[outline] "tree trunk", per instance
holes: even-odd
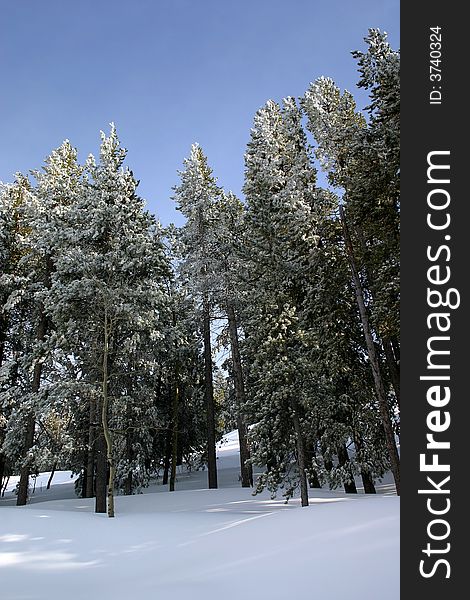
[[[400,377],[399,366],[397,363],[394,353],[392,344],[390,338],[384,338],[382,341],[382,345],[386,359],[392,385],[394,389],[397,400],[398,408],[400,411]]]
[[[5,353],[5,346],[7,335],[8,326],[7,321],[5,315],[0,313],[0,370],[2,366]],[[4,454],[0,451],[0,493],[2,489],[3,478],[5,473],[6,461]],[[4,441],[6,430],[2,427],[0,427],[0,449],[2,446]],[[2,297],[1,302],[1,306],[5,305],[6,298]]]
[[[361,477],[363,484],[364,489],[364,493],[369,494],[375,494],[376,491],[373,478],[370,472],[366,470],[361,465]],[[359,458],[359,462],[361,462],[363,447],[364,449],[364,442],[361,435],[355,431],[353,433],[354,442],[356,450],[356,457]]]
[[[6,461],[4,456],[1,452],[0,455],[0,495],[2,490],[4,479],[5,477],[6,479]]]
[[[96,438],[96,423],[97,419],[96,414],[96,404],[93,398],[90,398],[89,415],[89,419],[88,442],[86,471],[85,492],[85,498],[92,498],[94,495],[94,482],[95,460]]]
[[[57,462],[55,461],[52,468],[47,484],[46,489],[49,490],[51,486],[52,481],[56,470],[57,464]]]
[[[390,376],[390,380],[396,396],[399,410],[400,408],[400,378],[398,361],[394,354],[392,343],[390,338],[382,338],[382,345]],[[369,292],[372,292],[372,297],[377,294],[377,289],[371,269],[367,262],[367,246],[363,234],[362,228],[359,226],[355,229],[362,248],[365,266],[365,270],[369,284]]]
[[[171,446],[172,444],[171,461],[171,470],[169,486],[169,491],[175,491],[176,468],[178,449],[178,423],[179,401],[179,373],[178,366],[176,366],[175,373],[175,382],[173,402],[173,424],[172,439]]]
[[[394,477],[397,495],[400,495],[400,477],[399,456],[395,441],[395,437],[390,417],[387,396],[380,368],[379,360],[376,352],[360,280],[355,261],[353,249],[344,213],[343,207],[340,206],[340,215],[343,227],[344,239],[351,269],[358,307],[367,347],[367,351],[373,375],[375,388],[377,396],[382,424],[384,429],[386,444],[389,455],[391,465],[391,469]]]
[[[95,484],[95,513],[106,513],[106,490],[107,468],[106,447],[106,443],[101,426],[98,430],[98,433],[95,445],[96,451],[96,461]]]
[[[338,460],[339,464],[347,473],[347,477],[343,481],[344,488],[346,493],[352,493],[357,494],[357,490],[352,472],[351,467],[350,461],[346,446],[342,443],[338,448]]]
[[[235,394],[237,406],[237,422],[240,450],[240,463],[242,487],[249,487],[253,485],[253,470],[252,465],[247,463],[250,457],[250,452],[248,443],[247,428],[243,413],[243,409],[245,405],[245,395],[243,371],[241,357],[239,347],[239,340],[235,312],[233,307],[230,302],[227,302],[227,313],[231,346],[232,364]]]
[[[107,459],[109,471],[108,487],[107,500],[108,504],[107,511],[110,518],[115,517],[114,508],[114,489],[115,469],[113,451],[113,441],[112,434],[109,428],[108,417],[109,396],[108,393],[108,381],[109,377],[108,368],[109,346],[112,326],[106,309],[105,308],[104,321],[104,334],[103,357],[102,368],[103,366],[102,393],[102,410],[101,419],[106,446]]]
[[[210,332],[210,306],[206,295],[203,300],[203,336],[204,344],[205,386],[206,413],[207,433],[207,449],[208,471],[208,484],[210,490],[218,487],[217,482],[216,449],[215,426],[215,410],[213,392],[212,359]]]
[[[364,493],[369,494],[376,494],[376,491],[373,478],[369,472],[363,471],[361,468],[361,476],[363,484],[364,489]]]
[[[132,438],[132,434],[130,428],[126,432],[126,458],[130,466],[133,459]],[[125,495],[132,495],[133,489],[133,475],[132,470],[129,465],[129,469],[125,480],[124,487],[124,491]],[[130,424],[132,417],[131,406],[129,403],[126,408],[126,413],[127,423]]]
[[[29,487],[30,463],[30,459],[28,455],[29,450],[33,447],[34,442],[35,424],[35,418],[33,413],[29,413],[27,417],[23,456],[23,465],[20,470],[20,478],[18,486],[17,506],[21,506],[26,505],[28,497]]]
[[[20,472],[20,477],[18,489],[17,506],[21,506],[26,504],[28,497],[29,479],[31,462],[28,454],[34,443],[35,423],[35,417],[34,412],[30,411],[26,418],[26,427],[23,451],[24,462]],[[40,388],[41,379],[43,364],[41,361],[36,361],[33,370],[33,376],[31,390],[33,394],[37,394]],[[47,318],[43,310],[40,315],[36,333],[36,340],[39,344],[43,342],[46,335],[47,327]]]
[[[167,431],[165,443],[164,469],[163,474],[162,485],[167,485],[169,480],[169,476],[171,456],[171,452],[172,446],[171,447],[172,433],[172,428]]]
[[[1,492],[1,497],[4,497],[4,495],[10,479],[10,475],[5,475],[4,481],[2,482],[2,486],[0,490]]]
[[[309,505],[307,480],[306,469],[306,458],[305,447],[299,419],[297,403],[292,400],[293,410],[292,416],[294,428],[296,435],[297,463],[299,472],[301,499],[301,506],[304,507]]]

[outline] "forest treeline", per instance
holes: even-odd
[[[32,475],[45,470],[71,470],[77,474],[77,494],[96,498],[96,511],[114,515],[114,494],[138,492],[158,472],[174,490],[177,464],[197,458],[207,466],[209,488],[217,487],[216,443],[224,431],[239,429],[241,485],[291,496],[299,488],[303,505],[308,505],[308,487],[339,486],[354,494],[354,477],[361,476],[365,492],[375,493],[375,481],[391,469],[399,493],[399,155],[399,53],[391,48],[384,33],[371,28],[366,39],[366,50],[353,52],[359,75],[358,86],[368,91],[370,104],[359,111],[352,95],[325,77],[313,82],[300,100],[288,97],[280,104],[270,100],[256,113],[245,156],[244,201],[219,186],[200,145],[193,145],[174,189],[174,200],[186,220],[184,226],[163,228],[147,210],[113,125],[109,134],[101,134],[100,156],[79,164],[76,151],[67,140],[49,155],[42,168],[0,187],[0,476],[3,488],[10,475],[18,474],[17,505],[26,504]],[[328,190],[317,185],[317,166],[326,172]],[[253,482],[253,464],[262,470]]]

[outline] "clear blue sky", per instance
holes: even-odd
[[[81,161],[91,152],[97,154],[100,129],[107,130],[109,122],[115,121],[122,144],[129,149],[127,162],[140,182],[139,191],[164,224],[183,221],[170,199],[183,160],[195,140],[202,145],[220,185],[239,194],[243,183],[243,157],[255,111],[271,98],[279,102],[285,95],[301,96],[310,82],[322,74],[332,77],[339,86],[354,91],[358,76],[350,50],[364,48],[363,38],[371,26],[387,31],[393,47],[399,48],[399,0],[0,0],[0,63],[2,79],[0,98],[0,180],[12,182],[14,173],[40,167],[44,158],[67,137],[78,150]]]

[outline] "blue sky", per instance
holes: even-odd
[[[311,81],[322,75],[331,76],[339,86],[355,92],[357,74],[350,50],[364,49],[363,38],[371,26],[387,31],[393,47],[399,48],[399,0],[391,0],[159,0],[0,0],[0,63],[2,78],[0,101],[0,180],[13,181],[14,173],[40,167],[45,157],[66,138],[78,149],[81,160],[98,151],[100,129],[107,130],[110,122],[115,121],[122,144],[129,149],[127,162],[140,182],[139,191],[164,224],[183,221],[181,215],[175,211],[171,188],[179,182],[177,172],[194,141],[202,145],[220,185],[240,195],[243,182],[243,157],[254,114],[269,98],[279,101],[285,96],[301,96]],[[357,95],[361,107],[367,100]]]

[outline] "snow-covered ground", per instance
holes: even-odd
[[[267,493],[253,497],[250,490],[241,488],[238,479],[238,443],[235,431],[218,450],[219,490],[206,490],[206,472],[179,473],[177,484],[178,491],[171,493],[158,482],[141,495],[116,498],[116,518],[93,514],[94,499],[76,499],[70,473],[56,473],[51,490],[46,490],[48,473],[38,477],[33,501],[27,507],[16,507],[10,490],[0,502],[0,566],[1,596],[7,600],[81,600],[137,598],[144,594],[151,599],[168,596],[175,600],[253,600],[284,600],[289,597],[318,598],[322,600],[399,600],[399,502],[390,485],[381,486],[377,495],[346,495],[338,491],[310,490],[311,507],[301,508],[297,499],[285,504],[281,498],[272,501]],[[9,490],[17,483],[12,478]]]

